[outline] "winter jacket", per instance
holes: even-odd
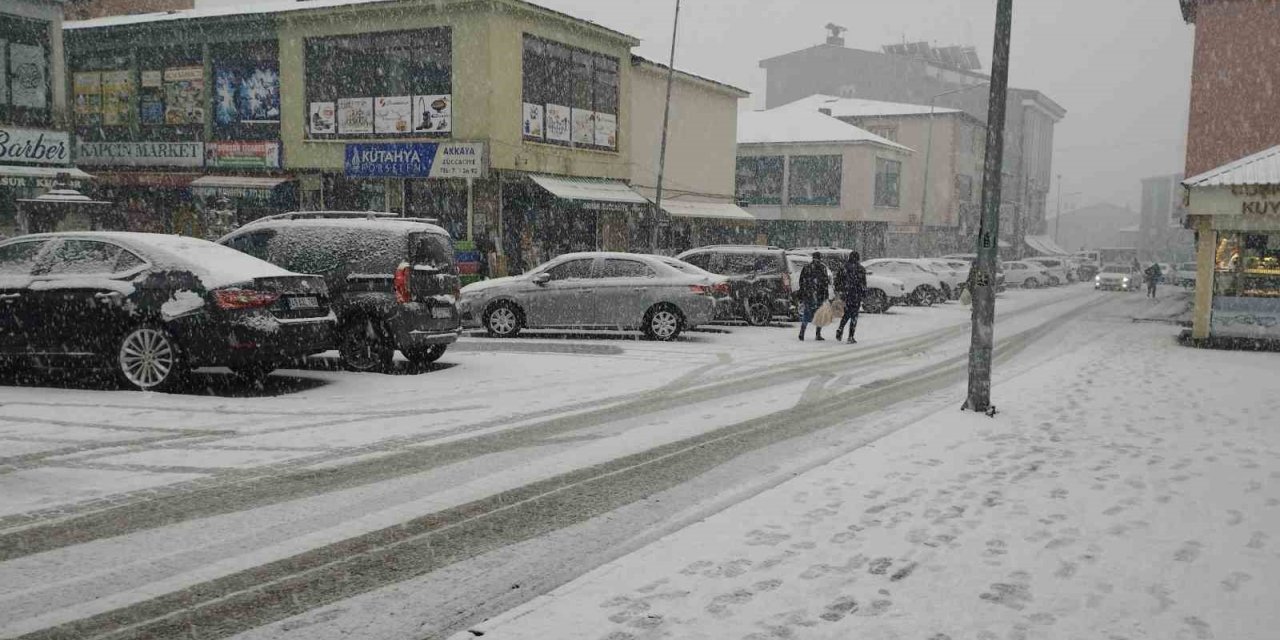
[[[800,276],[799,291],[799,298],[801,303],[818,306],[825,302],[828,298],[830,283],[830,278],[826,269],[819,261],[813,261],[802,269]]]
[[[836,292],[845,302],[847,307],[851,304],[860,304],[865,294],[867,283],[867,274],[865,268],[857,262],[846,262],[836,278]]]

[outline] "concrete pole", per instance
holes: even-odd
[[[656,255],[659,250],[659,221],[661,217],[664,186],[665,163],[667,146],[671,106],[671,99],[675,68],[675,58],[678,30],[678,23],[681,0],[676,0],[667,82],[663,124],[661,138],[653,223],[651,242],[651,252]]]
[[[999,238],[999,220],[1007,96],[1013,0],[998,0],[991,79],[987,136],[982,197],[983,209],[977,244],[977,260],[970,276],[973,306],[968,393],[964,408],[976,412],[990,412],[993,408],[991,404],[991,377],[994,331],[995,295]]]

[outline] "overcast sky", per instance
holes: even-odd
[[[1011,79],[1014,86],[1042,91],[1069,111],[1057,128],[1054,172],[1063,175],[1064,200],[1086,204],[1101,201],[1138,206],[1141,177],[1183,170],[1193,28],[1183,23],[1174,0],[1015,0]],[[977,47],[986,71],[991,61],[995,0],[683,0],[677,66],[752,91],[751,109],[763,105],[764,75],[759,60],[822,43],[828,21],[848,27],[847,46],[875,50],[886,43],[927,40],[939,45],[971,44]],[[643,41],[636,53],[660,61],[667,60],[674,0],[536,0],[543,5],[634,35]],[[238,3],[215,0],[200,5]]]

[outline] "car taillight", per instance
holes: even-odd
[[[730,291],[730,285],[726,282],[721,282],[715,284],[712,288],[715,293],[723,295],[729,295]]]
[[[712,291],[712,287],[702,285],[698,285],[690,285],[689,289],[693,293],[697,295],[711,295]]]
[[[263,308],[274,304],[280,297],[280,293],[240,289],[223,289],[214,291],[217,304],[220,308],[230,310]]]
[[[402,263],[397,269],[394,276],[394,292],[397,303],[404,304],[411,301],[411,294],[409,284],[411,269],[410,265],[406,263]]]
[[[784,273],[782,277],[782,285],[784,293],[790,293],[792,290],[792,281],[789,273]]]

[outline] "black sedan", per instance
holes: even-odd
[[[295,274],[224,246],[193,238],[147,233],[71,232],[23,236],[0,242],[0,365],[108,369],[127,385],[144,390],[161,389],[177,383],[189,369],[206,366],[226,366],[245,378],[259,380],[284,363],[332,348],[335,323],[323,278]]]

